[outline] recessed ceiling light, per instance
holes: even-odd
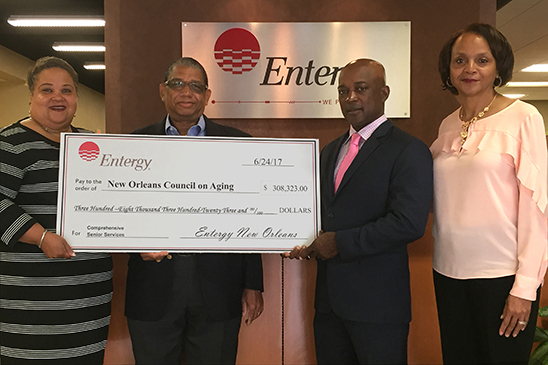
[[[504,96],[508,98],[514,99],[518,99],[525,96],[527,94],[501,94]]]
[[[71,42],[55,42],[52,47],[54,50],[62,52],[105,52],[105,48],[104,43],[98,42],[81,42],[77,43]]]
[[[548,72],[548,64],[534,64],[530,66],[521,70],[524,72]]]
[[[105,64],[103,63],[85,62],[83,67],[88,70],[105,70],[106,68]]]
[[[506,86],[509,87],[548,87],[548,82],[508,82]]]
[[[101,16],[37,16],[13,15],[8,18],[8,23],[15,27],[105,27],[105,19]]]

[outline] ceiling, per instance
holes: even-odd
[[[104,71],[83,69],[84,62],[104,62],[104,53],[75,53],[54,51],[51,47],[54,42],[104,42],[104,28],[16,28],[6,23],[9,15],[103,15],[103,0],[0,0],[0,44],[32,60],[46,55],[59,56],[71,63],[78,73],[81,83],[99,92],[104,93]],[[546,19],[548,12],[548,0],[497,0],[497,26],[509,40],[513,47],[516,59],[513,81],[548,81],[548,73],[526,73],[519,70],[534,63],[548,63],[548,23]],[[507,93],[525,93],[525,100],[548,100],[548,87],[543,88],[504,88],[500,91]]]
[[[548,63],[548,0],[513,0],[497,11],[497,27],[507,38],[511,44],[514,52],[515,59],[514,72],[512,81],[548,81],[548,72],[540,73],[521,72],[522,69],[533,64],[544,63]],[[504,93],[519,93],[527,95],[521,98],[527,100],[548,100],[548,87],[524,88],[504,87],[499,90]]]
[[[104,62],[104,53],[85,53],[59,52],[52,50],[53,42],[104,42],[104,28],[100,27],[94,28],[36,28],[14,27],[6,22],[10,15],[93,15],[104,16],[103,0],[0,0],[0,44],[13,51],[33,60],[46,56],[58,56],[68,61],[75,69],[79,76],[80,83],[104,94],[104,70],[87,70],[83,68],[84,62]]]

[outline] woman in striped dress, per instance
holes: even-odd
[[[0,130],[0,354],[1,364],[102,364],[110,317],[110,303],[112,296],[112,262],[109,254],[74,253],[65,239],[55,233],[60,143],[60,133],[84,131],[71,125],[77,106],[77,74],[66,61],[53,57],[46,57],[37,61],[29,73],[27,82],[30,92],[30,116]]]

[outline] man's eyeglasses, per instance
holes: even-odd
[[[195,93],[202,93],[206,91],[208,86],[203,83],[195,82],[186,82],[181,80],[175,79],[171,80],[169,80],[164,82],[165,85],[171,89],[179,91],[183,90],[187,85],[188,85],[191,91]]]

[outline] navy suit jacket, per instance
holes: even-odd
[[[263,277],[261,256],[257,254],[197,254],[197,269],[204,302],[211,319],[217,321],[225,321],[241,315],[242,307],[242,294],[244,289],[263,290]],[[161,319],[164,315],[170,302],[173,283],[172,279],[176,274],[175,267],[172,260],[164,259],[159,263],[155,261],[144,261],[139,254],[131,254],[129,258],[126,291],[125,314],[128,318],[153,321]],[[206,135],[211,136],[229,136],[247,137],[251,135],[234,128],[217,124],[204,116],[206,124]],[[136,130],[133,134],[165,135],[165,117],[161,122]]]
[[[334,194],[334,171],[339,151],[348,134],[344,134],[330,143],[322,150],[320,163],[322,212],[322,229],[326,232],[335,232],[339,255],[324,261],[318,259],[318,270],[315,305],[317,311],[324,312],[331,310],[344,319],[373,323],[408,323],[411,319],[411,305],[407,245],[423,236],[432,199],[433,171],[432,156],[427,146],[418,139],[396,127],[389,120],[380,125],[364,144],[343,177],[338,191]]]

